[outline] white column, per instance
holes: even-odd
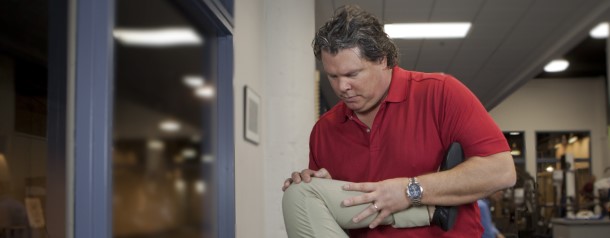
[[[265,16],[264,23],[265,51],[264,104],[264,111],[266,115],[266,129],[263,135],[266,139],[264,165],[265,237],[286,237],[281,209],[281,200],[282,196],[281,185],[292,171],[299,171],[307,167],[308,161],[308,143],[309,135],[315,119],[315,101],[314,96],[317,90],[314,86],[315,78],[315,59],[311,46],[315,31],[315,10],[314,1],[292,0],[265,0]]]

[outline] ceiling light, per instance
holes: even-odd
[[[520,132],[511,132],[508,134],[513,135],[520,135]]]
[[[548,166],[546,169],[547,172],[553,172],[554,171],[554,167],[552,166]]]
[[[599,39],[603,39],[608,37],[609,33],[609,23],[607,22],[603,22],[599,24],[590,31],[590,35],[592,38]]]
[[[431,38],[464,38],[467,34],[471,26],[471,23],[465,22],[457,22],[453,23],[411,23],[389,24],[385,24],[385,31],[389,36],[391,38],[414,39]]]
[[[201,87],[196,90],[196,95],[203,98],[210,98],[214,96],[214,90],[213,88],[208,86],[209,87]]]
[[[198,194],[202,194],[205,193],[207,187],[205,182],[201,180],[197,180],[194,185],[195,186],[195,190]]]
[[[160,47],[167,46],[194,45],[201,45],[203,40],[192,28],[169,28],[147,29],[119,29],[114,29],[113,33],[114,37],[120,42],[125,45],[140,46]]]
[[[203,155],[201,159],[203,163],[213,163],[214,161],[214,157],[212,155],[208,154],[204,155]]]
[[[195,158],[197,153],[195,149],[191,148],[186,148],[182,150],[182,156],[186,159],[191,159]]]
[[[160,150],[164,149],[164,143],[162,141],[154,139],[150,139],[147,144],[149,149],[156,150]]]
[[[567,60],[563,59],[556,59],[547,64],[544,68],[544,71],[549,72],[559,72],[563,71],[568,68],[569,64],[569,63]]]
[[[182,179],[176,179],[178,180],[174,181],[174,185],[175,189],[179,192],[184,192],[186,187],[186,184],[184,180]]]
[[[520,156],[521,155],[521,151],[519,150],[511,150],[510,154],[514,156]]]
[[[204,80],[202,76],[194,75],[187,75],[183,77],[183,83],[188,86],[192,88],[197,88],[203,86],[204,82]]]
[[[574,137],[570,137],[568,141],[568,143],[572,144],[573,143],[577,141],[578,139],[578,137],[576,136],[572,136]]]
[[[180,130],[181,125],[177,122],[172,120],[168,120],[160,123],[159,128],[164,131],[169,132],[175,132],[179,130]]]

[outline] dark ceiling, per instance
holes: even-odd
[[[571,64],[565,71],[553,73],[542,72],[535,77],[537,78],[583,78],[606,77],[607,73],[607,60],[606,51],[607,39],[596,39],[588,37],[581,42],[561,57],[565,59]]]
[[[192,89],[183,84],[182,79],[185,75],[202,75],[206,80],[205,85],[214,85],[214,64],[209,62],[213,55],[210,44],[214,43],[213,38],[206,34],[200,32],[200,37],[204,40],[202,45],[163,47],[126,46],[115,39],[115,85],[117,110],[115,114],[115,137],[128,138],[155,138],[169,135],[149,128],[155,128],[157,122],[166,118],[172,118],[194,128],[202,123],[209,123],[210,117],[202,115],[202,111],[208,112],[213,105],[213,101],[197,98]],[[196,28],[171,0],[132,0],[128,1],[118,1],[116,5],[117,11],[116,16],[115,29],[126,29],[130,28],[141,29],[172,27]],[[198,130],[181,130],[187,134]]]
[[[190,74],[201,74],[213,79],[213,63],[202,63],[214,54],[210,49],[214,41],[208,40],[204,46],[159,48],[129,47],[115,41],[115,62],[114,66],[116,102],[123,100],[129,100],[141,106],[144,105],[154,111],[166,110],[162,114],[156,115],[160,120],[170,114],[191,124],[199,124],[202,116],[194,109],[208,106],[211,102],[203,102],[195,97],[193,91],[182,84],[182,76]],[[47,80],[48,21],[49,7],[45,0],[0,0],[0,57],[8,57],[15,65],[15,87],[20,95],[46,96]],[[131,0],[116,2],[116,19],[115,24],[117,28],[146,28],[157,27],[192,26],[171,0]],[[136,125],[124,125],[116,123],[122,133],[126,134],[129,130],[122,128],[143,128],[146,123],[142,120]],[[138,130],[143,133],[152,133],[151,130]],[[160,95],[173,95],[170,97],[160,97]],[[210,80],[205,83],[212,84],[214,80]]]
[[[43,0],[0,0],[0,54],[5,54],[41,64],[46,66],[47,51],[48,23],[47,1]]]
[[[19,95],[46,97],[47,89],[46,77],[47,61],[47,1],[41,0],[26,0],[22,1],[10,0],[0,0],[0,56],[12,58],[14,66],[15,79],[18,78],[15,83],[15,89]]]

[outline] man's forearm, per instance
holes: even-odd
[[[516,180],[516,174],[512,157],[509,152],[503,152],[485,157],[471,157],[455,168],[445,171],[419,176],[417,177],[424,189],[424,194],[422,198],[422,203],[432,205],[442,205],[451,206],[474,202],[478,199],[489,195],[498,190],[506,188],[514,185]]]

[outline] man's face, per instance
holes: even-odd
[[[329,81],[335,93],[340,99],[344,101],[348,108],[359,114],[363,114],[376,109],[383,98],[389,86],[391,79],[391,70],[387,67],[385,59],[380,62],[371,62],[360,57],[360,51],[358,47],[340,50],[335,56],[323,50],[321,57],[325,72],[327,73]]]

